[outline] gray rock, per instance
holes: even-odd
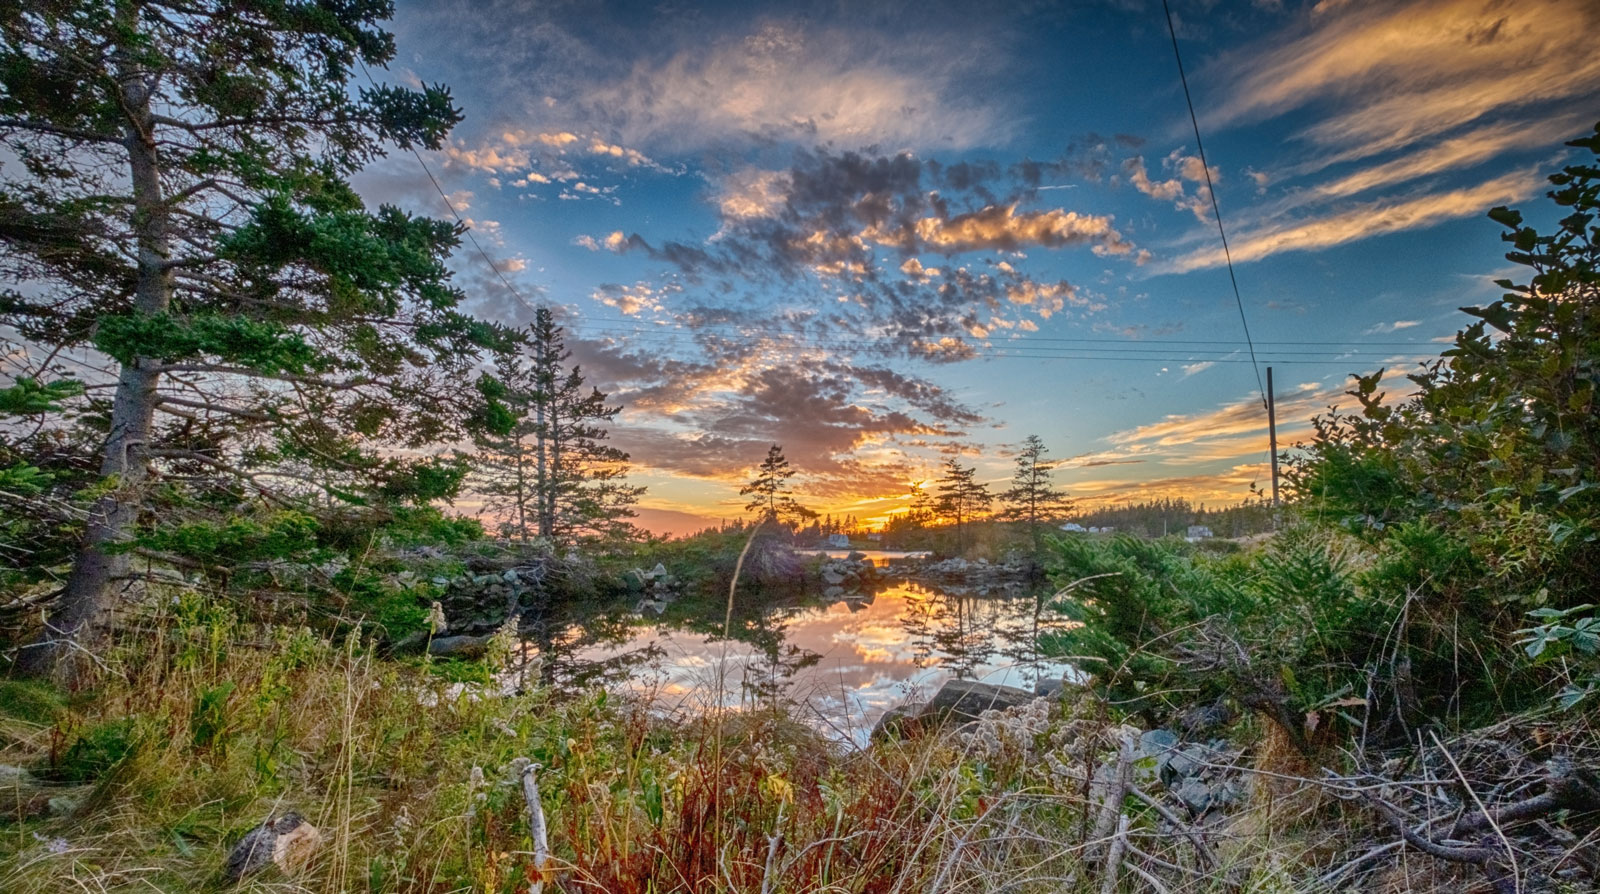
[[[482,657],[485,653],[492,635],[468,636],[450,636],[435,638],[428,644],[428,653],[436,657],[468,658],[467,659]]]
[[[846,581],[846,576],[833,568],[829,567],[824,569],[821,574],[821,578],[824,583],[830,586],[837,586],[842,584]]]
[[[1213,805],[1214,796],[1211,787],[1197,779],[1186,779],[1174,790],[1174,794],[1195,816],[1203,813]]]
[[[274,866],[285,875],[292,875],[305,867],[313,857],[321,842],[321,832],[309,823],[297,812],[289,811],[277,817],[271,817],[246,833],[230,854],[224,866],[224,874],[229,881],[237,882],[270,866]]]
[[[1145,756],[1164,758],[1178,745],[1179,740],[1175,733],[1164,729],[1155,729],[1141,733],[1139,745],[1141,751]]]
[[[822,595],[826,599],[834,600],[843,598],[847,592],[842,586],[829,586],[825,588]]]
[[[852,562],[859,562],[868,558],[863,552],[853,550],[847,555],[846,560]]]
[[[82,792],[78,793],[57,795],[48,799],[47,804],[48,815],[52,817],[67,817],[77,813],[83,802]]]
[[[1191,745],[1173,749],[1166,755],[1163,778],[1173,784],[1200,774],[1205,768],[1205,764],[1211,757],[1210,751],[1203,746]]]
[[[984,710],[1004,710],[1031,702],[1035,698],[1031,692],[1018,688],[965,680],[950,680],[941,687],[919,713],[919,717],[955,720],[961,722],[976,720]]]

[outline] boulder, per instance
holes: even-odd
[[[852,562],[859,562],[867,559],[866,554],[862,552],[853,550],[846,556],[846,560]]]
[[[822,570],[821,577],[824,584],[831,586],[835,586],[842,585],[846,579],[846,575],[832,567],[827,567]]]
[[[431,656],[470,659],[480,658],[485,654],[492,635],[472,636],[463,635],[434,638],[428,645],[428,652]]]
[[[919,712],[919,717],[968,722],[975,720],[986,710],[1003,710],[1029,703],[1036,697],[1031,692],[1018,688],[966,680],[950,680],[943,685]]]

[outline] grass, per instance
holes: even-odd
[[[124,635],[89,688],[68,697],[31,683],[0,685],[0,760],[74,787],[79,807],[68,816],[0,823],[0,892],[220,891],[223,859],[245,831],[273,812],[296,809],[323,832],[323,845],[307,872],[294,878],[266,874],[244,881],[239,890],[286,892],[522,892],[538,880],[514,758],[541,763],[538,779],[553,855],[546,883],[566,892],[667,892],[1069,892],[1102,890],[1088,805],[1095,771],[1114,752],[1117,730],[1104,705],[1089,698],[1058,703],[1048,714],[993,718],[966,732],[848,750],[795,720],[781,701],[725,709],[712,697],[707,712],[691,721],[671,723],[601,691],[559,700],[542,688],[507,695],[426,661],[388,662],[360,639],[333,640],[306,629],[247,625],[221,604],[189,596]],[[1227,852],[1251,890],[1279,890],[1310,845],[1280,813],[1232,833]],[[1134,805],[1128,810],[1145,848],[1172,862],[1185,860],[1184,842],[1159,830],[1156,816]],[[1184,892],[1220,890],[1225,873],[1188,883]]]

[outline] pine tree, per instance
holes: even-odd
[[[1072,503],[1063,492],[1053,486],[1050,475],[1056,464],[1043,458],[1048,451],[1039,436],[1028,435],[1016,459],[1016,470],[1012,480],[1013,486],[999,496],[1005,506],[1003,517],[1025,522],[1029,530],[1033,553],[1037,555],[1040,549],[1041,522],[1061,516],[1071,511]]]
[[[57,659],[84,651],[115,590],[130,578],[132,548],[156,549],[143,535],[174,518],[205,526],[246,505],[373,519],[385,505],[423,505],[459,487],[463,468],[428,456],[427,447],[462,437],[469,417],[487,418],[485,395],[457,387],[485,348],[503,348],[503,332],[462,314],[445,263],[459,236],[455,224],[411,217],[389,206],[369,212],[345,179],[389,146],[437,148],[460,117],[445,88],[362,87],[350,83],[362,68],[385,65],[396,53],[392,37],[378,26],[391,10],[382,2],[296,3],[191,0],[109,4],[65,1],[9,7],[0,17],[0,198],[0,276],[27,286],[0,294],[0,323],[20,333],[35,358],[91,348],[112,383],[98,452],[99,496],[87,512],[70,573],[40,639],[21,652],[20,670],[71,675],[75,663]],[[180,511],[150,512],[158,495],[182,492]],[[243,560],[235,554],[187,556],[202,567]],[[167,539],[160,551],[179,554],[197,541]]]
[[[936,511],[953,520],[956,526],[958,552],[965,550],[965,526],[967,522],[988,511],[993,499],[986,484],[976,480],[976,467],[962,467],[956,458],[951,457],[944,463],[944,474],[937,480],[939,496],[935,505]]]
[[[516,420],[508,433],[480,436],[476,489],[486,497],[485,508],[501,518],[501,532],[514,540],[529,541],[537,537],[562,547],[583,540],[630,535],[633,507],[644,488],[625,484],[629,455],[607,443],[609,425],[622,408],[606,404],[606,395],[587,385],[579,367],[567,365],[571,356],[564,343],[564,334],[548,308],[540,308],[525,335],[527,354],[502,359],[495,373],[505,389],[503,398]]]
[[[741,496],[752,496],[744,511],[758,514],[760,522],[770,522],[793,526],[817,517],[817,513],[799,504],[793,497],[787,481],[797,474],[778,445],[772,445],[767,455],[758,468],[756,477],[739,491]]]

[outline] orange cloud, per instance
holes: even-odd
[[[1113,226],[1110,216],[1080,214],[1062,209],[1017,213],[1015,205],[989,205],[979,210],[949,218],[928,217],[916,221],[915,235],[931,249],[948,254],[972,251],[995,250],[1015,251],[1030,245],[1053,248],[1077,244],[1091,244],[1097,255],[1125,255],[1135,250]]]
[[[1302,135],[1320,145],[1359,147],[1360,154],[1369,155],[1406,146],[1499,112],[1544,101],[1589,98],[1600,92],[1600,54],[1593,53],[1593,36],[1600,27],[1600,11],[1590,0],[1528,0],[1512,4],[1490,4],[1475,0],[1427,0],[1340,8],[1311,18],[1300,37],[1246,48],[1220,64],[1229,80],[1229,99],[1211,119],[1212,126],[1236,120],[1268,117],[1327,98],[1343,104],[1344,110],[1308,128]]]

